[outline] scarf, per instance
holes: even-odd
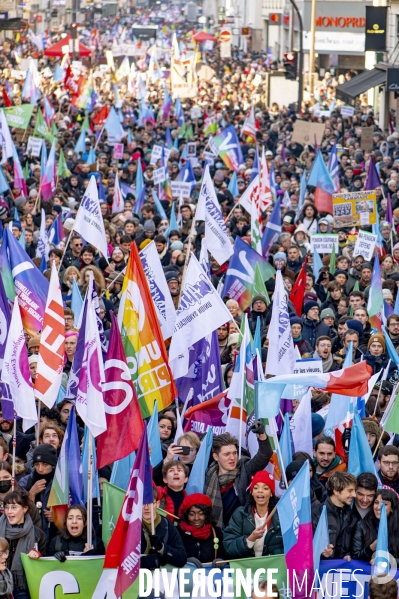
[[[189,524],[182,520],[179,525],[181,530],[189,534],[193,537],[198,539],[205,540],[209,538],[212,532],[212,524],[206,524],[200,528],[195,527]]]
[[[152,533],[152,530],[151,523],[147,523],[143,521],[142,522],[142,528],[146,542],[146,546],[144,552],[142,547],[141,552],[146,555],[150,554],[151,547],[150,542],[150,538],[149,538]],[[156,533],[156,529],[159,525],[161,522],[161,516],[157,513],[155,518],[154,521],[154,525],[155,535]]]
[[[303,337],[301,333],[297,338],[293,338],[294,344],[296,344],[302,341]]]
[[[329,356],[326,360],[322,359],[322,363],[323,373],[329,372],[330,369],[333,363],[333,356],[331,352]],[[315,349],[315,351],[312,357],[320,358],[322,358],[321,357]]]
[[[12,526],[4,515],[0,519],[0,536],[7,539],[10,542],[17,540],[18,542],[12,563],[10,568],[14,576],[20,577],[21,576],[25,577],[21,559],[21,553],[27,554],[33,549],[36,542],[35,531],[33,522],[29,514],[26,512],[24,524],[21,526]]]
[[[11,572],[6,568],[3,572],[0,573],[0,596],[5,595],[7,596],[10,595],[10,597],[13,590],[13,580]]]
[[[236,468],[234,471],[219,475],[218,472],[219,464],[215,461],[208,469],[206,473],[204,493],[212,500],[213,512],[217,522],[218,527],[223,527],[223,503],[220,488],[226,486],[235,480],[239,476],[241,467],[240,463],[238,463]]]

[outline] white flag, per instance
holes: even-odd
[[[255,194],[259,193],[259,175],[257,175],[249,185],[240,198],[238,203],[251,215],[251,211],[252,201]]]
[[[280,270],[277,270],[276,277],[275,291],[273,295],[273,303],[271,320],[267,336],[269,343],[266,370],[266,374],[282,375],[293,374],[296,360],[296,355],[293,342],[287,303],[287,298],[282,277]]]
[[[5,349],[2,373],[2,380],[9,385],[10,390],[16,414],[23,419],[23,432],[36,424],[38,420],[37,415],[33,386],[31,380],[31,375],[29,366],[27,349],[20,311],[19,304],[16,297],[14,304],[7,341]]]
[[[76,407],[77,411],[93,435],[95,438],[107,429],[102,388],[105,379],[100,340],[94,304],[91,298],[87,298],[88,303],[87,306],[85,329],[85,346],[76,399]]]
[[[229,238],[226,226],[209,172],[209,166],[206,165],[195,218],[201,220],[205,220],[205,233],[206,247],[220,265],[229,260],[233,253],[233,247]]]
[[[0,141],[2,148],[2,157],[1,164],[5,164],[7,161],[7,159],[13,157],[13,144],[11,135],[7,121],[3,109],[0,112]]]
[[[98,195],[98,191],[95,177],[92,175],[90,181],[82,200],[75,221],[73,229],[81,235],[85,240],[96,248],[107,258],[108,254],[107,243],[105,233],[104,222],[101,214]]]
[[[114,187],[114,191],[112,207],[112,214],[122,212],[124,209],[124,203],[119,183],[118,174],[116,174]]]
[[[171,342],[169,354],[169,362],[175,378],[183,377],[188,373],[189,348],[201,339],[205,337],[224,324],[231,320],[231,315],[227,308],[198,261],[196,257],[192,254],[186,273],[181,294],[177,317]]]
[[[65,329],[64,308],[57,269],[53,261],[51,268],[51,275],[41,335],[35,383],[35,394],[48,408],[52,408],[57,398],[60,389],[63,372],[65,348]]]
[[[36,253],[36,258],[43,258],[43,256],[47,262],[49,258],[50,246],[48,234],[46,228],[46,214],[43,208],[41,211],[41,222],[39,235]]]
[[[141,262],[149,285],[151,296],[155,306],[164,341],[172,336],[177,315],[160,260],[156,247],[153,241],[140,252]]]
[[[297,409],[291,419],[290,428],[295,452],[300,451],[308,452],[311,456],[313,452],[312,433],[311,400],[311,390],[309,389],[307,393],[303,396]]]

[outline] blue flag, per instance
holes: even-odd
[[[87,503],[90,498],[88,496],[88,475],[89,453],[89,430],[86,425],[84,433],[83,449],[82,454],[82,462],[83,484],[84,487],[83,492],[83,497],[84,503]],[[100,493],[98,475],[98,471],[96,465],[96,453],[95,442],[93,438],[92,445],[92,466],[91,471],[93,479],[92,494],[92,498],[96,498],[100,497]]]
[[[261,241],[262,253],[263,257],[267,257],[270,248],[277,239],[280,234],[282,230],[281,217],[281,208],[280,203],[281,202],[277,201],[269,218],[266,224]]]
[[[364,427],[357,410],[354,413],[350,444],[348,466],[348,472],[357,477],[360,474],[364,472],[375,474],[375,467],[370,446],[369,445]]]
[[[388,524],[387,520],[386,507],[385,503],[381,502],[380,505],[380,517],[378,531],[377,543],[375,561],[375,574],[380,575],[387,575],[390,570],[388,543]]]
[[[209,459],[213,441],[213,428],[210,426],[207,430],[205,437],[202,442],[189,477],[185,490],[188,495],[195,493],[204,493],[205,479],[205,474],[209,464]]]
[[[314,161],[307,183],[310,187],[311,186],[317,187],[330,194],[334,194],[335,190],[334,183],[324,161],[322,152],[318,152]]]
[[[73,278],[72,283],[71,307],[71,308],[74,313],[74,326],[77,327],[80,319],[80,314],[84,303],[77,283],[75,278]]]
[[[288,412],[284,416],[284,424],[281,435],[279,443],[280,444],[281,460],[278,452],[278,456],[280,464],[281,471],[285,470],[287,465],[292,462],[292,442],[290,428],[290,416]]]
[[[235,170],[232,175],[228,186],[228,189],[234,198],[238,196],[239,194],[238,186],[237,181],[237,174]]]
[[[76,419],[75,406],[72,406],[69,417],[64,442],[66,445],[66,458],[69,468],[69,487],[71,502],[74,503],[83,505],[83,486],[81,465],[80,456],[80,447]]]
[[[131,471],[136,457],[136,452],[133,452],[121,460],[117,460],[113,465],[110,483],[126,491],[130,478]]]
[[[320,558],[321,554],[330,544],[330,543],[327,514],[327,509],[325,505],[323,505],[322,511],[314,534],[313,541],[314,571],[319,571]]]
[[[316,248],[314,248],[313,259],[313,263],[312,267],[313,273],[317,280],[320,270],[323,266],[323,264],[319,254]]]
[[[162,219],[167,220],[167,217],[163,207],[160,201],[154,188],[152,188],[152,195],[156,209],[158,213],[161,217]]]
[[[153,467],[157,466],[163,459],[162,450],[159,433],[158,422],[158,402],[155,400],[153,412],[150,419],[148,423],[147,430],[148,440],[151,447],[151,453],[150,460]]]

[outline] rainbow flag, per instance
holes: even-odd
[[[214,143],[218,149],[219,156],[227,167],[231,170],[238,172],[239,168],[244,162],[239,141],[237,135],[234,125],[230,125],[213,138]]]
[[[141,262],[136,244],[132,242],[130,254],[123,285],[120,307],[118,316],[122,339],[128,364],[139,401],[142,415],[144,419],[152,414],[154,403],[157,399],[160,411],[171,404],[177,395],[175,384],[169,367],[166,349],[148,284]]]

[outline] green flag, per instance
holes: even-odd
[[[190,125],[186,128],[185,133],[185,138],[187,141],[194,138],[194,134],[192,125]]]
[[[383,428],[387,431],[399,434],[399,400],[398,402],[399,393],[396,397],[391,409],[390,410],[388,417]]]
[[[86,130],[90,130],[89,118],[88,115],[85,115],[80,131]]]
[[[9,127],[16,128],[24,129],[26,130],[29,125],[32,116],[34,105],[28,104],[24,104],[20,106],[14,106],[3,109]]]
[[[30,174],[29,169],[29,164],[27,160],[23,169],[23,174],[25,181],[28,177],[29,179]]]
[[[44,137],[44,138],[52,143],[54,137],[53,136],[50,132],[44,120],[43,114],[42,113],[40,109],[39,109],[36,116],[36,122],[34,132],[34,136],[39,136]]]
[[[359,281],[357,280],[352,290],[353,291],[359,291]],[[354,311],[352,305],[349,310],[349,316],[353,317],[353,315]]]
[[[270,299],[265,285],[259,265],[259,263],[255,263],[255,271],[253,287],[252,293],[252,297],[258,294],[263,295],[266,299],[267,306],[270,304]]]
[[[125,491],[106,481],[103,484],[103,503],[102,522],[103,520],[102,529],[102,540],[106,548],[114,530],[120,513],[125,495]]]
[[[67,167],[67,166],[62,148],[60,150],[56,173],[57,177],[69,177],[71,173],[70,172]]]
[[[330,258],[330,274],[334,275],[334,274],[336,267],[336,260],[335,245],[333,245],[332,248],[332,250]]]
[[[51,130],[50,128],[51,134],[55,137],[59,136],[58,135],[58,130],[54,120],[53,119],[51,126]]]
[[[276,583],[280,597],[288,597],[287,576],[287,569],[284,555],[272,555],[272,556],[233,560],[230,561],[230,568],[234,570],[233,574],[234,586],[234,597],[237,599],[246,599],[251,596],[254,580],[254,575],[257,569],[264,569],[266,572],[262,578],[261,574],[259,581],[267,579],[267,570],[275,569],[278,572],[273,572],[272,576]],[[241,570],[245,579],[249,570],[252,574],[251,579],[251,589],[236,589],[236,574],[237,570]],[[268,596],[267,590],[264,596]]]
[[[51,558],[32,560],[25,554],[20,554],[29,589],[30,599],[44,599],[48,597],[59,599],[70,597],[74,599],[96,599],[115,596],[114,591],[116,570],[103,569],[104,557],[68,557],[66,561],[62,563],[55,558]],[[138,593],[138,578],[123,596],[123,599],[137,599]]]

